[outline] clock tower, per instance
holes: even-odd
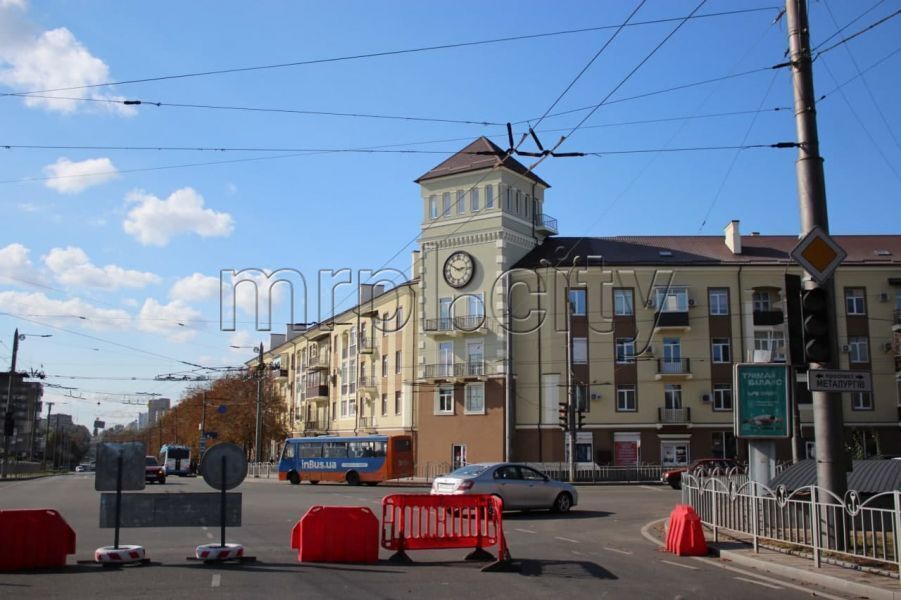
[[[512,387],[514,374],[509,365],[507,332],[504,325],[507,305],[505,271],[548,236],[556,233],[556,221],[543,212],[544,194],[549,185],[484,136],[479,138],[416,180],[421,189],[422,219],[419,254],[415,256],[413,277],[417,279],[417,360],[414,393],[418,414],[418,461],[458,464],[508,459],[507,432],[511,432],[514,424]]]

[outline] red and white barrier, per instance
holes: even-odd
[[[199,560],[208,561],[219,561],[241,559],[244,555],[244,549],[243,545],[235,543],[228,543],[224,546],[217,544],[208,544],[197,546],[195,550],[195,558]]]
[[[145,559],[145,550],[142,546],[134,545],[119,545],[118,547],[112,546],[102,547],[95,550],[94,558],[96,562],[106,565],[117,565],[141,562]]]

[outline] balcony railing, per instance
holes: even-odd
[[[328,430],[328,426],[326,421],[317,419],[315,420],[304,420],[304,430],[308,432],[324,432]]]
[[[655,319],[655,327],[660,328],[674,327],[685,328],[690,327],[690,318],[687,310],[685,311],[661,311],[656,314]]]
[[[470,361],[465,363],[441,364],[435,364],[425,365],[424,372],[424,377],[428,379],[437,379],[455,377],[480,377],[488,374],[488,368],[484,361]]]
[[[377,429],[377,421],[375,416],[361,416],[359,419],[359,425],[360,429],[367,430],[371,431]]]
[[[378,378],[371,376],[364,376],[359,377],[359,388],[362,389],[366,388],[373,389],[377,388]]]
[[[446,318],[441,318],[425,319],[424,328],[425,331],[451,331],[453,328],[453,319],[448,317]]]
[[[328,369],[328,364],[327,355],[323,356],[317,355],[310,355],[308,362],[308,370],[324,369]]]
[[[456,330],[465,332],[470,331],[475,331],[484,327],[485,321],[486,319],[484,315],[470,315],[466,316],[458,316],[453,318],[453,325]]]
[[[657,374],[690,374],[690,359],[686,358],[682,359],[657,359]]]
[[[324,384],[314,384],[312,385],[307,385],[305,389],[305,396],[307,399],[322,398],[327,398],[329,394],[329,389],[328,385]]]
[[[360,338],[358,342],[359,352],[363,354],[373,353],[375,349],[375,343],[373,339],[369,337],[364,338]]]
[[[772,326],[781,325],[784,320],[784,316],[781,310],[771,310],[767,311],[753,311],[753,324],[756,326]]]
[[[690,408],[686,407],[678,408],[672,408],[658,407],[658,423],[669,424],[684,424],[690,422]]]
[[[558,231],[558,223],[557,219],[545,213],[539,213],[534,216],[534,224],[537,229],[543,229],[556,234]]]

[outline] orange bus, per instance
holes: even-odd
[[[411,435],[370,435],[356,437],[324,436],[301,438],[289,438],[285,441],[278,467],[279,480],[286,480],[295,485],[305,480],[315,485],[321,481],[343,481],[350,485],[374,485],[386,480],[412,476],[414,463]]]

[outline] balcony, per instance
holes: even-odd
[[[308,384],[305,389],[305,397],[307,401],[316,402],[327,401],[329,396],[329,386],[326,384]]]
[[[273,375],[277,380],[286,381],[288,377],[288,369],[285,369],[276,367],[272,369]]]
[[[755,310],[753,313],[753,326],[775,326],[783,324],[784,320],[784,315],[782,311],[778,310],[759,311]]]
[[[658,424],[685,424],[690,423],[690,408],[685,407],[681,408],[672,408],[658,407]]]
[[[375,416],[361,416],[359,419],[359,429],[371,433],[377,432],[377,421]]]
[[[655,379],[660,380],[664,378],[681,378],[688,379],[692,378],[690,366],[690,359],[686,358],[682,359],[657,359],[657,371]]]
[[[558,222],[556,218],[554,218],[547,214],[543,213],[535,214],[533,221],[536,231],[544,233],[548,235],[556,235],[558,232]]]
[[[327,355],[323,356],[317,355],[311,355],[309,358],[307,367],[308,371],[311,371],[328,369],[328,362]]]
[[[655,330],[664,329],[676,329],[686,331],[690,330],[690,320],[689,313],[686,309],[685,311],[660,311],[655,314]]]
[[[465,363],[443,364],[437,364],[425,365],[423,378],[429,380],[449,380],[473,378],[477,379],[487,376],[489,369],[484,361],[470,361]]]
[[[359,353],[364,354],[370,354],[374,352],[376,347],[375,342],[371,337],[366,337],[358,339],[358,347]]]
[[[458,316],[453,318],[453,325],[454,329],[463,333],[477,332],[481,332],[485,330],[486,319],[485,315],[469,315],[467,316]]]
[[[358,381],[358,385],[360,393],[368,393],[373,394],[377,393],[378,389],[378,378],[371,376],[361,376]]]
[[[306,434],[315,433],[324,433],[328,431],[328,423],[324,420],[317,419],[313,420],[307,420],[303,421],[304,431]]]
[[[469,315],[465,316],[449,317],[431,319],[426,319],[424,323],[424,330],[426,333],[451,336],[459,334],[476,333],[483,333],[486,326],[486,317],[483,315]]]

